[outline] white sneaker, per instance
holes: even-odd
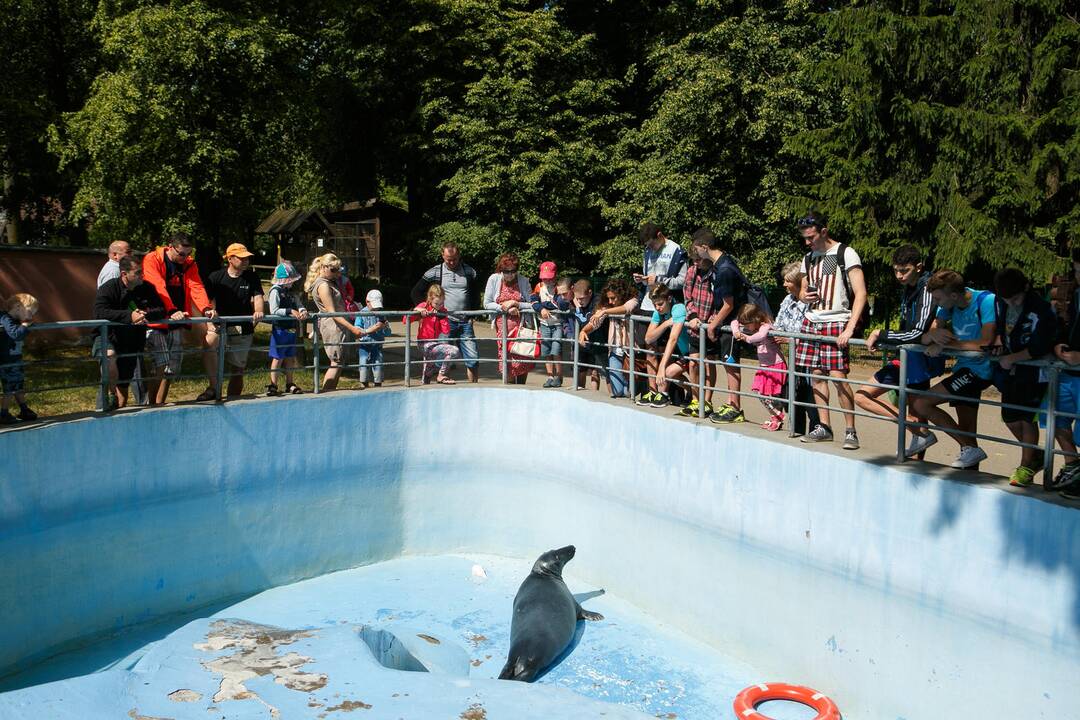
[[[964,446],[955,460],[951,463],[951,467],[959,469],[964,469],[971,468],[987,458],[986,454],[981,448],[974,446]]]
[[[937,443],[938,439],[933,432],[928,432],[924,435],[914,435],[911,442],[905,451],[905,457],[912,457],[924,451],[931,446]]]

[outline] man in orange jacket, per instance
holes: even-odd
[[[188,234],[177,232],[170,236],[166,244],[145,255],[143,259],[143,280],[153,286],[165,305],[168,318],[172,320],[182,320],[197,312],[211,320],[217,316],[205,290],[196,265],[192,257],[193,245]],[[151,405],[165,404],[172,379],[180,374],[183,349],[181,336],[186,325],[150,323],[147,342],[155,368],[154,379],[150,382],[149,395]]]

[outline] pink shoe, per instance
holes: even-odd
[[[773,416],[767,421],[761,424],[762,428],[773,432],[781,430],[784,418],[782,414],[778,416]]]

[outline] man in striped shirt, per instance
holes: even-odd
[[[926,286],[931,273],[924,271],[922,252],[912,245],[904,245],[893,252],[892,263],[895,277],[901,286],[899,330],[875,329],[867,339],[867,350],[873,353],[879,345],[895,347],[906,344],[920,344],[922,335],[930,328],[938,308]],[[856,404],[865,411],[893,419],[898,418],[899,408],[888,399],[889,388],[880,385],[898,386],[900,381],[899,360],[893,360],[874,375],[874,380],[879,386],[864,385],[855,394]],[[920,352],[910,352],[908,356],[907,387],[916,390],[928,390],[933,377],[941,373],[945,363],[939,358],[930,358]],[[907,423],[926,422],[925,418],[914,414],[912,407],[918,395],[909,395],[907,405]]]

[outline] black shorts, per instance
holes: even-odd
[[[705,356],[712,358],[719,357],[723,348],[721,344],[724,339],[723,333],[719,333],[718,338],[714,340],[709,339],[707,332],[702,324],[702,329],[705,333]],[[690,345],[689,354],[695,355],[699,355],[700,343],[699,336],[695,333],[689,330]]]
[[[967,368],[962,368],[940,381],[946,393],[971,399],[967,400],[956,399],[949,402],[951,407],[977,407],[982,392],[992,384],[991,380],[982,378]]]
[[[883,367],[874,374],[874,379],[878,384],[899,386],[899,366],[891,363]],[[929,389],[931,383],[930,379],[919,382],[908,382],[906,387],[916,390],[920,390],[924,391]]]
[[[1001,407],[1001,419],[1006,423],[1027,421],[1032,422],[1036,420],[1036,416],[1046,392],[1049,383],[1039,381],[1039,374],[1037,368],[1023,367],[1015,367],[1016,373],[1003,375],[1000,384],[1003,403],[1021,406],[1026,409],[1009,408]]]
[[[718,338],[715,353],[720,360],[727,362],[738,362],[743,353],[741,352],[748,347],[744,342],[735,340],[734,335],[728,332],[723,332],[718,330]]]

